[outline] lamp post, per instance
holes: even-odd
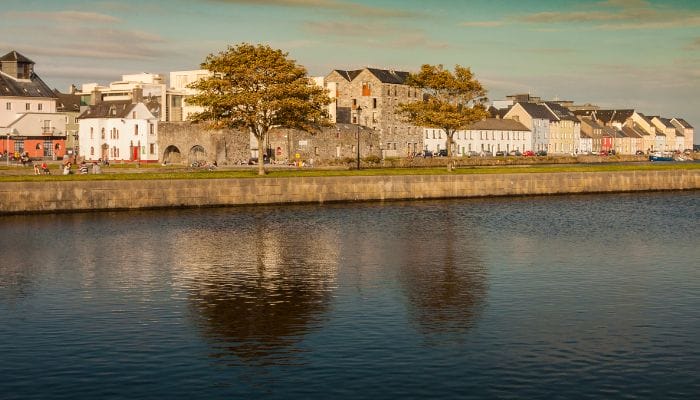
[[[360,133],[361,125],[360,127],[361,122],[360,117],[362,109],[359,105],[358,105],[356,109],[358,127],[357,128],[357,168],[359,171],[360,167]]]
[[[9,159],[10,155],[9,146],[9,138],[10,136],[9,131],[6,135],[6,142],[5,151],[6,161],[6,165],[9,166]]]

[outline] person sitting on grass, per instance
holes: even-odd
[[[34,172],[35,175],[40,175],[39,165],[37,164],[33,164]]]
[[[50,175],[50,171],[46,162],[43,162],[41,165],[41,169],[43,174]]]

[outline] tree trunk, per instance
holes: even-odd
[[[452,138],[454,131],[452,132],[448,132],[450,131],[446,130],[445,129],[447,138],[446,142],[447,158],[447,171],[452,173],[453,169],[453,165],[452,146],[453,141]]]
[[[262,176],[266,175],[266,172],[264,166],[264,135],[260,136],[262,137],[255,135],[258,145],[258,175]]]

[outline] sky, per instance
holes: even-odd
[[[208,54],[217,53],[239,43],[263,43],[283,50],[315,76],[325,75],[334,69],[359,69],[367,66],[416,72],[422,64],[442,64],[450,69],[456,65],[470,67],[488,91],[492,101],[513,93],[527,93],[549,99],[572,100],[578,103],[593,103],[602,107],[633,108],[648,115],[684,118],[695,127],[700,127],[700,3],[696,0],[488,0],[132,0],[110,1],[87,0],[3,0],[0,15],[0,53],[17,50],[35,62],[35,71],[50,86],[66,92],[70,84],[103,83],[121,80],[121,75],[144,72],[166,74],[171,71],[196,69]]]

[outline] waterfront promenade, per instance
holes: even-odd
[[[530,172],[525,168],[515,167],[500,169],[466,169],[454,174],[437,173],[418,169],[395,170],[393,174],[372,174],[373,171],[311,171],[307,173],[290,171],[291,176],[271,176],[259,178],[237,176],[235,171],[198,172],[163,174],[143,173],[143,180],[133,174],[124,174],[124,179],[109,175],[97,176],[41,177],[36,181],[5,181],[0,188],[0,214],[63,212],[81,211],[234,206],[245,205],[323,203],[335,202],[378,201],[565,194],[700,189],[700,164],[678,164],[668,168],[649,166],[607,171],[589,167],[551,167],[552,172],[547,172],[546,167]]]

